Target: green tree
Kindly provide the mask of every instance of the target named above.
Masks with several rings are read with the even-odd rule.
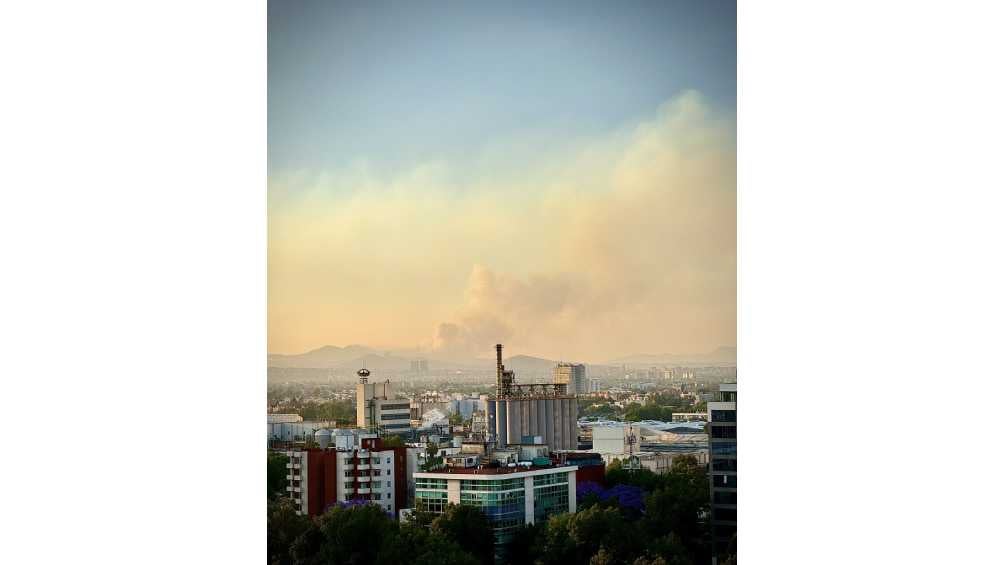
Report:
[[[382,437],[382,444],[384,448],[403,447],[404,443],[401,437],[396,435],[388,435]]]
[[[425,461],[422,465],[422,471],[429,471],[437,469],[444,463],[442,457],[438,456],[439,448],[438,444],[434,442],[429,442],[426,447],[426,457]]]
[[[281,496],[285,495],[285,490],[288,484],[286,464],[288,463],[289,459],[284,453],[269,451],[267,454],[267,483],[268,497]]]
[[[290,549],[295,540],[308,530],[311,524],[309,518],[296,515],[296,508],[292,500],[288,498],[280,498],[268,501],[267,538],[268,561],[270,565],[291,565],[293,561],[290,555]]]
[[[431,530],[458,544],[461,548],[474,556],[484,565],[491,565],[494,561],[494,536],[491,525],[484,513],[479,509],[473,506],[449,504],[441,515],[434,519],[431,525]]]
[[[535,523],[521,526],[516,529],[506,549],[506,557],[508,562],[516,564],[521,563],[534,563],[540,553],[538,545],[543,533],[545,523]]]

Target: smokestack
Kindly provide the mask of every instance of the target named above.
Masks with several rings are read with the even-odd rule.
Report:
[[[502,386],[503,372],[504,368],[502,362],[502,344],[496,344],[497,370],[497,386],[496,395],[497,397],[501,396],[502,392]]]

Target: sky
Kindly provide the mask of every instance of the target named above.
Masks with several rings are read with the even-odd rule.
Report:
[[[735,4],[718,2],[532,3],[429,2],[274,2],[269,3],[268,91],[269,352],[297,353],[325,345],[361,344],[388,349],[418,349],[431,355],[491,357],[494,342],[507,343],[507,353],[595,363],[633,353],[699,353],[736,343]]]

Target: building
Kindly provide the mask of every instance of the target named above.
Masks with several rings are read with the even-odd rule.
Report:
[[[497,366],[496,395],[487,399],[487,426],[490,439],[496,447],[503,448],[512,443],[519,443],[524,436],[539,436],[552,450],[573,450],[578,448],[578,408],[575,396],[568,393],[566,383],[517,385],[513,371],[506,370],[502,362],[502,344],[496,344]]]
[[[357,427],[372,431],[400,432],[410,429],[410,400],[395,398],[392,386],[389,380],[382,383],[368,383],[370,372],[366,369],[362,369],[356,373],[359,377],[359,382],[356,386],[356,393]]]
[[[604,454],[621,455],[627,453],[629,444],[632,440],[631,427],[622,425],[599,425],[592,427],[593,452]]]
[[[380,439],[375,434],[361,433],[354,430],[336,430],[334,438],[329,430],[319,430],[317,434],[318,448],[301,449],[284,452],[290,460],[287,464],[287,493],[296,502],[298,514],[312,516],[320,515],[331,505],[352,500],[367,500],[394,515],[405,506],[407,499],[407,449],[403,447],[384,448]]]
[[[429,370],[428,363],[427,359],[420,359],[416,360],[412,360],[410,363],[410,367],[411,373],[421,375],[427,375]]]
[[[585,372],[585,365],[581,364],[563,363],[559,363],[553,370],[553,383],[566,385],[568,392],[574,395],[585,394],[589,392]]]
[[[736,479],[737,473],[737,433],[736,400],[737,388],[736,384],[722,384],[715,398],[708,402],[708,431],[710,447],[710,459],[712,526],[712,555],[716,556],[727,548],[736,531],[737,489]]]
[[[576,465],[518,464],[512,463],[506,466],[450,467],[438,472],[420,472],[414,474],[416,509],[437,514],[443,512],[448,503],[476,506],[485,513],[492,525],[497,548],[501,548],[512,539],[513,532],[522,525],[546,521],[553,514],[576,511]]]
[[[576,480],[577,484],[581,484],[585,482],[593,482],[601,485],[605,485],[605,471],[606,463],[600,454],[586,451],[563,451],[551,453],[551,459],[557,463],[576,465],[577,469],[576,474]]]

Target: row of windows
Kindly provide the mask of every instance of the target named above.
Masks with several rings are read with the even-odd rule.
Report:
[[[711,422],[736,422],[736,410],[711,410]]]
[[[553,473],[555,474],[540,475],[534,476],[534,487],[538,486],[556,484],[568,484],[568,473]]]
[[[736,433],[737,429],[736,426],[712,426],[711,428],[712,438],[737,438]]]
[[[447,504],[447,493],[443,492],[417,491],[415,494],[415,505],[417,510],[435,513],[443,513]]]
[[[395,423],[383,425],[383,428],[388,429],[398,429],[411,428],[410,423]]]
[[[737,459],[715,459],[712,463],[712,470],[717,471],[726,471],[737,472]]]
[[[714,487],[723,488],[737,488],[736,483],[736,475],[724,475],[715,474],[713,477],[713,483]]]
[[[483,507],[501,507],[518,504],[522,505],[525,497],[523,491],[497,492],[481,492],[461,491],[461,502]]]
[[[399,413],[397,414],[385,414],[381,416],[382,420],[393,420],[410,419],[410,414]]]
[[[502,491],[520,489],[524,488],[524,478],[518,478],[514,479],[490,480],[461,480],[461,491]]]
[[[713,500],[715,504],[728,504],[733,505],[737,504],[737,493],[729,491],[715,491]]]
[[[737,446],[736,442],[712,442],[711,447],[711,452],[712,456],[724,456],[731,455],[733,456],[737,454]]]
[[[410,403],[400,403],[398,404],[381,404],[381,410],[384,411],[391,410],[395,410],[410,409]]]
[[[416,488],[421,489],[434,489],[447,490],[447,479],[429,478],[415,478]]]
[[[375,469],[370,473],[366,471],[360,471],[348,470],[344,471],[344,477],[350,477],[369,476],[376,477],[381,476],[380,469]],[[391,470],[386,468],[385,472],[385,476],[391,476]]]

